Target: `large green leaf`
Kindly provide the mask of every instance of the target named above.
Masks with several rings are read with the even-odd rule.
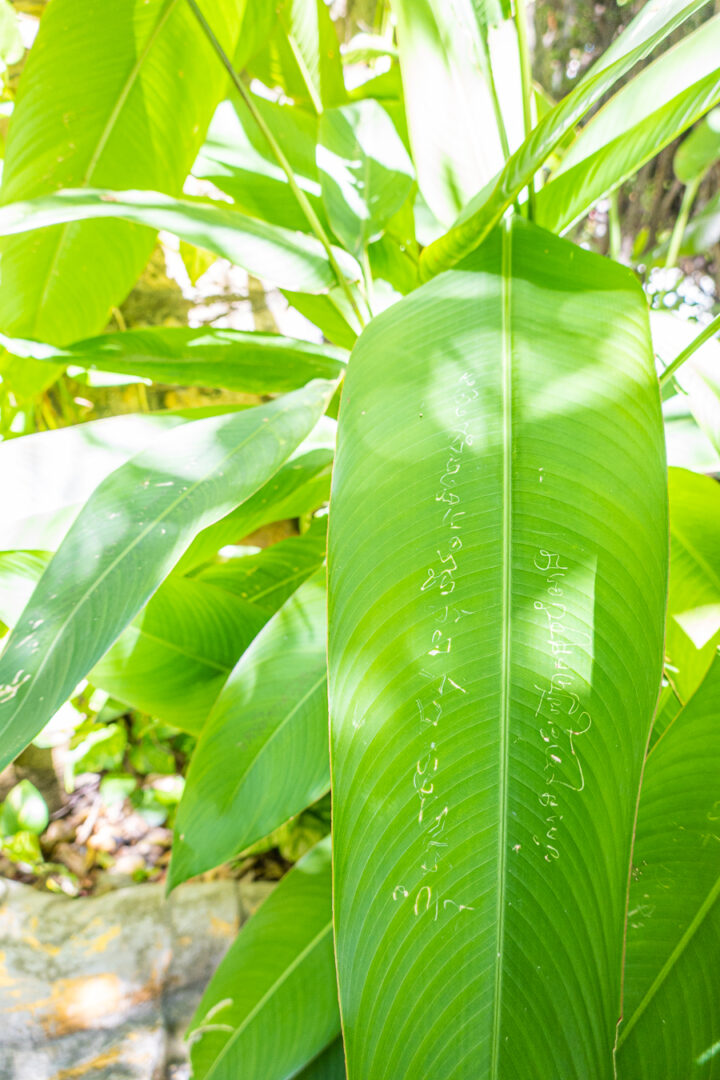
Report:
[[[154,592],[198,532],[219,519],[258,490],[280,467],[310,430],[326,406],[334,385],[319,381],[269,404],[237,414],[199,421],[186,430],[171,431],[113,473],[99,485],[79,515],[42,578],[0,658],[0,761],[7,763],[34,737]]]
[[[191,1026],[191,1058],[194,1080],[284,1080],[295,1075],[337,1037],[340,1028],[332,940],[330,854],[329,837],[304,856],[243,928],[213,978],[197,1010]]]
[[[218,188],[231,196],[239,209],[250,215],[287,228],[309,231],[309,223],[267,141],[244,100],[222,103],[215,114],[205,143],[193,167],[193,175],[213,181]],[[256,95],[251,95],[252,103],[282,147],[297,182],[321,221],[326,225],[315,156],[318,130],[318,118],[297,106],[268,101]]]
[[[631,176],[645,163],[692,124],[720,99],[720,16],[716,16],[684,39],[625,85],[595,116],[572,145],[548,184],[537,194],[536,221],[555,232],[566,229],[592,206],[599,198]]]
[[[453,265],[480,244],[554,150],[583,117],[632,66],[646,56],[679,25],[704,5],[708,0],[667,0],[662,4],[649,0],[640,13],[573,90],[543,117],[523,144],[508,160],[499,175],[473,198],[449,232],[428,246],[423,253],[421,265],[425,276],[430,276]]]
[[[185,730],[200,731],[218,696],[239,658],[269,617],[263,610],[214,585],[170,574],[146,606],[89,674],[90,681],[119,700]]]
[[[3,203],[48,195],[63,187],[151,188],[175,194],[180,191],[227,80],[184,0],[114,0],[110,5],[103,0],[55,0],[45,13],[23,74],[8,137],[1,193]],[[154,242],[154,234],[123,223],[64,224],[42,235],[5,242],[2,246],[2,289],[0,293],[0,328],[6,333],[62,344],[101,331],[111,305],[122,300],[146,262]],[[215,30],[231,51],[238,38],[245,0],[215,0],[211,5]]]
[[[152,191],[110,191],[87,188],[64,190],[53,195],[22,202],[16,202],[0,208],[0,237],[47,228],[56,224],[83,221],[96,218],[116,218],[157,229],[164,229],[195,245],[206,249],[281,287],[310,292],[321,292],[337,282],[322,245],[313,237],[281,228],[244,215],[224,205],[206,200],[175,199]],[[334,253],[344,272],[351,278],[357,277],[359,272],[353,259],[340,249]]]
[[[332,230],[352,254],[360,255],[369,242],[378,238],[391,218],[405,202],[413,182],[413,165],[388,114],[376,100],[368,99],[324,112],[320,120],[317,159],[325,207]]]
[[[239,661],[210,714],[194,754],[178,813],[169,880],[172,887],[237,855],[321,796],[329,787],[326,645],[325,570],[303,584],[261,631]]]
[[[682,702],[687,702],[701,682],[711,663],[720,638],[720,485],[713,479],[683,469],[671,468],[669,473],[670,528],[671,549],[667,620],[666,649],[668,660],[668,676]]]
[[[667,507],[662,420],[643,293],[631,272],[517,219],[496,232],[461,266],[405,298],[370,324],[352,354],[343,398],[330,509],[329,564],[329,660],[336,942],[348,1069],[351,1080],[422,1076],[427,1079],[577,1077],[611,1080],[615,1028],[619,1015],[623,922],[632,830],[641,768],[660,683],[667,560]]]
[[[720,659],[716,658],[702,686],[655,745],[647,758],[640,802],[629,899],[627,958],[625,970],[624,1023],[619,1035],[618,1080],[654,1080],[661,1076],[688,1080],[715,1080],[720,1074],[720,1048],[717,1023],[720,1006],[720,983],[717,978],[720,961],[720,805],[718,786],[720,771]]]
[[[411,143],[421,191],[436,217],[446,226],[450,224],[470,197],[502,167],[503,155],[488,82],[486,49],[472,0],[462,0],[449,4],[442,0],[393,0],[392,7],[397,20],[400,60]]]
[[[295,389],[316,378],[333,379],[342,372],[346,356],[345,352],[331,346],[315,344],[274,334],[229,329],[170,327],[161,326],[107,334],[77,342],[64,349],[22,339],[11,339],[0,334],[0,343],[16,356],[26,356],[60,364],[77,365],[86,369],[147,377],[159,383],[217,387],[249,393],[277,393]]]

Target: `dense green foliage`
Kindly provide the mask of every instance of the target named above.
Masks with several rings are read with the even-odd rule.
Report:
[[[622,1080],[720,1077],[719,901],[720,631],[720,351],[708,305],[688,319],[668,312],[681,289],[680,255],[705,256],[719,213],[711,201],[693,218],[696,196],[720,155],[720,19],[703,0],[650,0],[557,103],[532,78],[525,2],[393,0],[376,4],[375,26],[342,49],[325,0],[119,0],[111,5],[51,0],[13,95],[0,194],[0,618],[8,631],[0,659],[0,757],[3,767],[75,710],[66,774],[102,773],[105,799],[125,798],[175,824],[169,888],[280,837],[282,826],[306,812],[313,848],[295,837],[294,866],[238,936],[201,1001],[190,1038],[195,1080],[411,1080]],[[198,325],[127,326],[119,309],[156,246],[158,229],[175,236],[190,281],[220,258],[241,269],[299,329]],[[681,135],[673,160],[681,198],[670,234],[624,252],[616,192]],[[48,812],[39,791],[23,780],[1,807],[2,851],[19,865],[37,865]],[[78,415],[78,387],[133,386],[141,409],[130,416]],[[22,60],[12,8],[1,0],[0,41],[8,64]],[[184,386],[224,392],[169,409],[161,394]],[[258,529],[290,520],[292,536],[249,552]],[[584,227],[600,205],[607,216],[607,244]],[[158,772],[172,782],[156,791],[143,779]]]

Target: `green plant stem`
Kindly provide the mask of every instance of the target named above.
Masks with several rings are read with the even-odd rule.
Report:
[[[235,88],[239,93],[270,147],[279,164],[285,173],[289,184],[314,234],[326,252],[330,265],[354,312],[362,327],[365,323],[349,283],[345,277],[335,257],[330,240],[307,197],[298,184],[290,164],[282,149],[264,119],[225,51],[214,33],[195,0],[186,0],[189,6],[208,40],[226,69]]]
[[[695,198],[704,174],[702,174],[688,184],[684,192],[679,213],[673,229],[665,262],[665,269],[670,268],[676,265],[681,244]]]
[[[608,223],[608,248],[610,257],[616,261],[621,261],[622,251],[622,235],[621,224],[618,206],[618,192],[615,190],[609,194]]]
[[[374,296],[373,280],[369,257],[368,246],[364,244],[360,261],[363,275],[366,303],[371,317],[373,316]]]
[[[522,89],[524,133],[527,140],[532,129],[532,87],[531,64],[527,31],[528,21],[526,4],[525,0],[516,0],[516,25],[518,37],[519,53]],[[531,221],[535,216],[535,200],[534,177],[531,177],[528,186],[528,215]]]
[[[704,343],[720,331],[720,315],[718,314],[693,340],[668,366],[661,374],[659,380],[661,386],[664,386],[686,360]]]
[[[500,139],[502,152],[506,162],[510,156],[510,152],[508,137],[497,90],[491,58],[487,41],[481,34],[482,47],[485,61],[489,75],[489,85],[495,118]]]

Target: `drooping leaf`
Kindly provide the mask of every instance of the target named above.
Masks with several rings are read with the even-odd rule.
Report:
[[[158,326],[107,334],[77,342],[62,350],[36,342],[6,338],[0,334],[0,343],[16,356],[27,356],[60,364],[76,365],[90,370],[142,376],[161,383],[216,387],[250,393],[278,393],[295,389],[316,378],[334,379],[343,371],[345,352],[327,345],[319,345],[274,334],[229,329],[170,327]]]
[[[142,611],[89,673],[90,683],[107,691],[116,699],[187,731],[200,731],[235,664],[266,621],[266,613],[215,585],[170,575]]]
[[[457,268],[402,300],[367,327],[352,355],[344,393],[330,512],[329,559],[329,653],[336,943],[349,1075],[383,1080],[416,1074],[446,1080],[518,1076],[528,1080],[578,1076],[609,1080],[619,1008],[623,921],[631,838],[640,773],[660,682],[667,553],[666,489],[662,422],[644,297],[631,272],[515,219]]]
[[[169,880],[172,887],[239,854],[321,796],[329,788],[326,643],[325,578],[324,569],[300,587],[257,636],[241,658],[211,712],[194,753],[178,813]]]
[[[717,972],[720,959],[720,805],[718,786],[720,771],[720,660],[716,657],[700,688],[654,746],[647,759],[640,801],[629,898],[627,956],[625,969],[624,1022],[619,1035],[618,1080],[644,1080],[664,1076],[711,1080],[718,1076],[718,1016],[720,993]]]
[[[38,36],[27,60],[9,130],[0,196],[3,203],[49,195],[64,187],[154,188],[173,194],[179,193],[227,80],[184,0],[115,0],[110,6],[102,0],[58,0],[43,15]],[[65,223],[43,234],[6,240],[1,247],[3,289],[0,293],[0,330],[7,334],[63,344],[101,331],[111,306],[124,298],[152,252],[154,233],[120,222]],[[201,1],[212,10],[212,26],[231,52],[239,35],[246,0]],[[58,371],[5,361],[6,374],[29,390],[52,381]]]
[[[309,530],[302,536],[292,537],[274,544],[254,555],[231,559],[226,562],[211,565],[197,573],[197,580],[218,586],[272,614],[286,601],[299,586],[319,568],[325,558],[326,540],[326,518],[315,521]]]
[[[152,191],[111,191],[87,188],[66,190],[24,202],[15,202],[0,208],[0,237],[44,229],[57,224],[83,221],[96,218],[118,218],[141,225],[173,232],[185,241],[206,249],[281,287],[310,292],[321,292],[337,282],[321,244],[313,237],[281,228],[244,215],[224,205],[206,200],[175,199]],[[352,279],[360,276],[353,259],[339,249],[335,254],[345,273]]]
[[[720,486],[715,480],[683,469],[670,468],[668,478],[670,509],[670,570],[667,617],[666,650],[668,658],[668,676],[682,702],[687,702],[701,682],[711,663],[720,639]]]
[[[585,213],[602,196],[630,177],[645,163],[692,124],[720,99],[720,15],[701,26],[637,75],[616,94],[593,118],[564,156],[551,181],[536,196],[536,221],[554,231],[564,230]]]
[[[195,422],[189,430],[171,431],[113,473],[99,485],[75,521],[39,583],[0,657],[0,761],[8,763],[41,728],[147,601],[199,531],[228,514],[232,508],[254,494],[279,469],[317,421],[326,406],[334,385],[318,381],[281,399],[242,413]]]
[[[509,159],[497,177],[474,196],[451,229],[424,250],[421,262],[422,273],[428,277],[452,266],[481,243],[553,151],[580,120],[634,64],[645,57],[675,29],[705,4],[708,0],[667,0],[661,5],[649,0],[639,14],[574,89],[543,117],[523,144]]]
[[[329,838],[321,842],[298,862],[243,928],[220,965],[197,1010],[191,1026],[191,1059],[195,1080],[237,1080],[238,1075],[266,1080],[282,1080],[295,1075],[337,1037],[340,1028],[332,940],[330,855]]]
[[[349,251],[357,255],[373,240],[378,238],[391,218],[405,202],[413,182],[413,165],[388,114],[377,101],[368,99],[325,111],[320,119],[317,160],[326,212],[333,231]]]
[[[420,189],[436,217],[448,227],[467,202],[502,166],[503,154],[487,78],[487,60],[483,38],[471,0],[461,0],[450,5],[441,0],[393,0],[393,11],[397,20],[399,50],[410,138]]]
[[[193,168],[194,176],[212,181],[219,189],[232,197],[238,209],[249,215],[286,228],[310,232],[310,225],[268,143],[244,101],[237,98],[221,104],[214,117],[205,143]],[[300,107],[265,100],[257,95],[252,95],[253,104],[281,146],[297,182],[323,224],[327,225],[321,194],[319,177],[315,158],[318,128],[318,118]]]

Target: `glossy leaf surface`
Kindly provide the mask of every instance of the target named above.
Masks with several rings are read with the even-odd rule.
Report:
[[[266,1080],[284,1080],[295,1075],[337,1037],[339,1026],[332,940],[330,850],[328,837],[300,860],[243,928],[218,969],[199,1006],[191,1028],[191,1058],[195,1080],[237,1080],[239,1075]]]
[[[519,221],[494,235],[464,264],[399,302],[366,329],[351,357],[341,414],[330,514],[329,561],[329,667],[332,743],[335,912],[341,1001],[350,1080],[420,1075],[429,1080],[521,1076],[526,1080],[579,1076],[610,1080],[615,1027],[619,1016],[622,939],[630,845],[640,772],[660,683],[667,552],[663,430],[644,298],[631,272]]]
[[[241,414],[198,421],[189,436],[184,430],[168,433],[103,481],[80,513],[37,587],[0,658],[0,732],[3,763],[11,760],[40,729],[146,602],[200,530],[218,520],[258,490],[280,467],[311,429],[326,406],[334,384],[315,382],[305,389]]]
[[[232,858],[320,797],[329,788],[326,643],[325,570],[300,587],[267,624],[241,658],[214,707],[193,756],[178,816],[170,875],[171,886]]]

